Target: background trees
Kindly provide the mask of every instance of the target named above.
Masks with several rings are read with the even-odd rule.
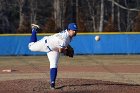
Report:
[[[31,23],[35,23],[40,25],[42,29],[41,32],[57,32],[61,30],[66,28],[68,23],[73,22],[77,22],[79,29],[80,32],[125,32],[140,31],[139,25],[140,21],[140,1],[138,0],[0,0],[0,33],[29,33],[31,29],[30,25]]]

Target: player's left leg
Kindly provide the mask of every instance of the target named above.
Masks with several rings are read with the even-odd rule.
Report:
[[[52,51],[48,53],[47,53],[49,61],[50,61],[50,85],[51,89],[54,89],[55,87],[55,83],[57,75],[57,68],[59,59],[60,53],[56,51]]]

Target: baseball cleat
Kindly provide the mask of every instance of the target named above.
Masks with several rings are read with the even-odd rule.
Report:
[[[55,90],[55,87],[50,87],[51,90]]]
[[[55,83],[51,83],[50,85],[50,89],[53,90],[55,89]]]
[[[40,28],[39,25],[33,24],[31,24],[32,29],[33,28],[35,28],[39,29]]]

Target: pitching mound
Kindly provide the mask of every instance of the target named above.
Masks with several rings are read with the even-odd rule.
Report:
[[[46,79],[34,79],[30,80],[17,80],[1,81],[0,84],[0,93],[140,93],[140,85],[134,85],[122,83],[117,83],[113,82],[103,81],[87,79],[57,79],[56,85],[56,89],[54,90],[50,90],[50,89],[48,81],[50,80]]]

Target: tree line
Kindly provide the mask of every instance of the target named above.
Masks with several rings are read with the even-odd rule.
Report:
[[[1,34],[6,33],[30,33],[31,29],[31,24],[34,23],[40,25],[41,28],[40,33],[55,33],[67,28],[67,25],[71,22],[75,22],[78,24],[79,32],[139,32],[140,30],[140,1],[138,0],[0,0],[0,32]]]

